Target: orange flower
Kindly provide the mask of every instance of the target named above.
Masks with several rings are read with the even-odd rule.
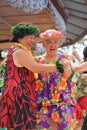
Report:
[[[69,122],[72,128],[76,127],[75,126],[74,122],[71,118],[71,120],[69,120]]]
[[[36,92],[38,90],[42,90],[43,86],[42,82],[39,80],[37,81],[36,82]]]
[[[66,119],[69,123],[70,119],[71,119],[69,114],[66,114]]]
[[[53,112],[55,113],[52,113],[52,120],[56,122],[56,121],[59,122],[60,122],[60,118],[58,113],[57,112]]]
[[[66,81],[63,81],[63,80],[59,82],[59,87],[60,85],[61,89],[65,89],[66,85]]]
[[[63,73],[62,78],[62,80],[66,81],[66,77]]]
[[[70,56],[68,54],[64,54],[64,56],[66,59],[70,59]]]
[[[58,99],[60,95],[61,94],[55,93],[52,94],[52,98],[54,101],[58,101]]]
[[[49,106],[50,102],[48,101],[44,102],[43,100],[42,102],[42,106],[45,107]]]
[[[61,101],[60,106],[64,106],[65,104],[65,102],[62,102]]]

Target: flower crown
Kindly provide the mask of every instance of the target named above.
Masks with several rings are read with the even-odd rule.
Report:
[[[54,30],[55,29],[50,29],[46,31],[42,33],[41,32],[39,36],[42,40],[43,39],[55,38],[58,39],[65,39],[66,38],[63,34],[62,32]]]

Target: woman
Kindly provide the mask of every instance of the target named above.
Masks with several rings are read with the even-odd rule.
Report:
[[[77,110],[76,108],[77,113],[76,116],[77,114],[77,119],[81,119],[83,116],[83,110],[85,110],[87,114],[87,111],[87,81],[84,80],[86,80],[87,72],[87,46],[85,47],[84,47],[83,51],[83,55],[84,59],[83,57],[83,62],[77,65],[73,64],[75,65],[71,64],[72,65],[72,69],[77,72],[82,72],[80,73],[76,73],[77,75],[76,80],[77,78],[76,82],[77,80],[76,84],[77,88],[77,99],[78,97],[77,104]],[[84,120],[83,125],[81,130],[87,130],[87,115],[86,116]]]
[[[71,73],[70,67],[68,66],[69,67],[65,69],[65,74],[62,74],[56,71],[48,73],[38,74],[38,76],[36,84],[36,98],[38,106],[37,121],[37,130],[44,130],[42,129],[49,130],[73,130],[73,129],[75,125],[75,102],[72,88],[70,85],[69,81],[67,80]],[[66,59],[70,58],[67,54],[63,55],[58,54],[57,52],[61,42],[59,42],[63,39],[65,39],[64,35],[60,32],[57,31],[53,29],[49,29],[44,32],[40,34],[40,38],[42,39],[43,43],[44,46],[46,50],[46,54],[42,56],[36,57],[37,62],[45,64],[50,64],[55,63],[55,62],[58,58],[58,61],[62,61],[62,59]]]
[[[9,50],[7,57],[7,60],[5,74],[4,88],[1,100],[0,101],[0,127],[8,127],[9,130],[32,130],[36,129],[36,119],[37,105],[35,99],[35,85],[34,72],[38,73],[47,72],[52,72],[56,70],[57,70],[57,68],[55,64],[49,65],[39,64],[32,58],[31,53],[31,48],[35,41],[35,37],[39,32],[39,30],[37,26],[25,24],[18,24],[20,25],[13,26],[11,29],[13,35],[13,39],[10,41],[14,44],[13,45]]]

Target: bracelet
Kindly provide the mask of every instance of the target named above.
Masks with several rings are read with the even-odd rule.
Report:
[[[63,74],[64,73],[64,69],[63,65],[60,61],[56,60],[55,63],[56,66],[58,71]]]

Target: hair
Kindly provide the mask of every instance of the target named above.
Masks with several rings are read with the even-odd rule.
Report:
[[[84,62],[87,61],[87,45],[83,50],[83,55],[84,57],[83,56]],[[86,73],[87,73],[87,71],[83,72]]]
[[[38,27],[34,25],[24,22],[23,22],[21,23],[20,23],[16,25],[11,27],[11,31],[13,35],[13,38],[9,41],[14,42],[18,42],[18,39],[21,38],[22,38],[27,35],[33,35],[37,36],[39,33],[40,32]]]
[[[87,61],[87,45],[83,50],[84,61]]]

